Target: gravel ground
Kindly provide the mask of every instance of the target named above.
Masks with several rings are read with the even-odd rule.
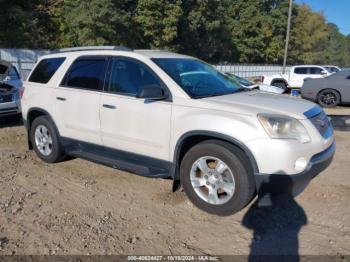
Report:
[[[0,255],[9,254],[151,254],[196,254],[200,255],[247,254],[271,254],[334,255],[339,254],[350,255],[350,171],[350,130],[338,127],[336,132],[337,152],[331,167],[314,179],[304,193],[298,197],[272,207],[258,209],[254,203],[237,214],[229,217],[218,217],[204,213],[193,206],[182,191],[171,193],[171,180],[145,178],[98,165],[79,159],[70,160],[59,164],[48,165],[39,160],[33,151],[28,151],[26,145],[25,130],[15,118],[0,119]]]

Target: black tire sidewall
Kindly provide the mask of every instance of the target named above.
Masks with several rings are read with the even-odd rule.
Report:
[[[325,90],[324,90],[319,93],[317,101],[319,105],[320,105],[325,108],[329,108],[336,107],[338,104],[339,106],[340,100],[340,96],[338,92],[333,90],[327,89]],[[321,95],[326,92],[328,93],[330,92],[334,94],[336,98],[336,102],[335,103],[331,105],[327,105],[323,103],[320,99]]]
[[[287,85],[283,82],[276,82],[271,85],[277,87],[278,87],[284,90],[285,93],[287,90]]]
[[[30,133],[30,137],[33,148],[37,155],[45,162],[49,163],[53,163],[58,162],[62,160],[64,156],[64,151],[62,146],[59,140],[59,137],[56,130],[54,126],[50,120],[47,116],[40,116],[34,120],[31,126]],[[47,156],[41,154],[36,145],[35,140],[35,132],[36,128],[40,125],[42,125],[46,127],[50,133],[53,141],[53,146],[51,154]]]
[[[242,152],[235,147],[225,142],[212,140],[200,143],[189,150],[182,160],[180,170],[181,182],[185,192],[193,204],[199,208],[209,213],[224,216],[233,214],[239,211],[247,205],[251,201],[255,191],[255,184],[252,170],[248,161]],[[227,202],[221,205],[213,205],[208,203],[201,199],[193,189],[190,179],[190,173],[193,163],[202,156],[210,156],[218,158],[226,163],[232,172],[235,180],[235,191],[233,197]]]

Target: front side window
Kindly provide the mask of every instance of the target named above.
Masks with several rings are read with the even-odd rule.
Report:
[[[50,58],[41,60],[37,66],[35,68],[33,72],[30,76],[29,81],[32,82],[42,83],[44,84],[48,82],[64,61],[66,59],[61,57],[59,58]]]
[[[212,96],[226,95],[242,91],[248,91],[249,89],[244,88],[234,81],[228,76],[218,71],[211,66],[199,60],[187,58],[156,58],[158,59],[151,59],[161,68],[192,98],[202,98]]]
[[[320,75],[322,70],[321,68],[317,67],[311,67],[310,70],[310,74],[315,74]]]
[[[136,96],[136,95],[141,86],[149,86],[154,85],[161,86],[160,82],[150,70],[148,67],[141,63],[130,59],[120,58],[116,58],[112,60],[111,74],[109,84],[109,92],[132,96]]]
[[[103,82],[106,70],[107,62],[107,58],[103,57],[82,57],[74,61],[69,70],[63,81],[63,86],[82,89],[95,90],[101,91],[103,88]]]
[[[308,68],[304,67],[298,67],[294,69],[294,73],[297,74],[307,74]]]

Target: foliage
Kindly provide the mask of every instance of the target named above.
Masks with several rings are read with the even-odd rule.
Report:
[[[328,28],[323,15],[319,13],[313,13],[307,5],[301,5],[298,9],[298,13],[293,21],[291,35],[290,54],[289,58],[292,63],[321,64],[323,63],[324,52],[325,52],[328,42],[329,33]]]
[[[40,49],[88,45],[124,45],[134,48],[148,48],[167,49],[195,56],[210,62],[275,63],[281,63],[283,59],[288,11],[288,0],[30,0],[0,0],[0,46],[11,48],[35,48]],[[342,66],[350,66],[350,36],[343,36],[334,24],[327,24],[323,14],[314,12],[306,5],[293,4],[291,34],[288,60],[288,64],[334,64]]]

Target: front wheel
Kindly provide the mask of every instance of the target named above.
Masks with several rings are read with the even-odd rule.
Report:
[[[50,120],[47,116],[40,116],[34,120],[31,126],[30,133],[30,137],[33,148],[37,155],[44,161],[48,163],[53,163],[58,162],[64,159],[65,155],[64,150],[61,144],[60,145],[59,137],[53,125]]]
[[[318,104],[326,108],[336,107],[340,102],[340,96],[338,92],[334,90],[328,89],[321,91],[318,96]]]
[[[199,208],[209,213],[223,216],[232,214],[237,212],[243,208],[249,203],[253,196],[255,191],[255,184],[250,164],[243,152],[239,149],[228,143],[217,140],[209,140],[200,143],[193,147],[187,152],[182,161],[180,171],[181,180],[184,190],[191,201]]]

